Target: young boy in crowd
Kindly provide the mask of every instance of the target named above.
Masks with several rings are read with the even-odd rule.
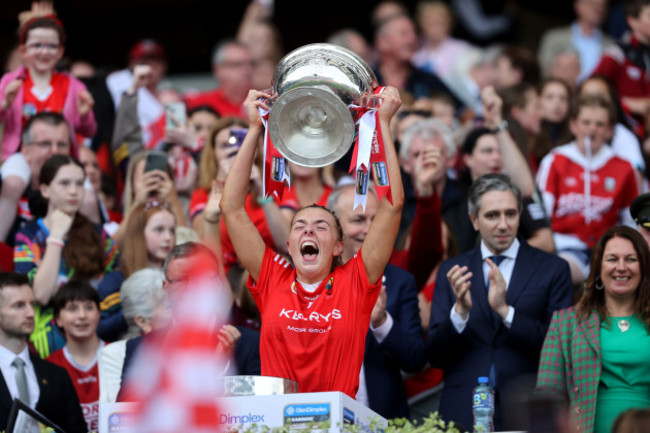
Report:
[[[66,340],[66,345],[48,357],[47,360],[66,369],[75,387],[86,423],[89,431],[98,431],[99,387],[98,366],[97,362],[99,350],[104,346],[104,342],[99,339],[96,332],[100,317],[100,302],[98,293],[90,284],[75,281],[71,281],[61,286],[52,300],[56,324],[64,333]]]

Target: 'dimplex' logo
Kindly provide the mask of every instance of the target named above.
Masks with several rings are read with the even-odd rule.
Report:
[[[219,424],[228,424],[241,425],[253,423],[265,423],[264,414],[252,414],[252,413],[241,415],[237,415],[225,414],[223,413],[219,415]]]

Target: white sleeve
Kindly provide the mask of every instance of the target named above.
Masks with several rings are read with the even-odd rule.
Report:
[[[30,167],[22,153],[15,153],[7,158],[0,168],[0,176],[3,180],[10,176],[17,176],[27,185],[30,183],[31,173]]]
[[[121,386],[122,371],[123,367],[126,350],[126,339],[109,344],[100,350],[98,358],[98,363],[100,394],[99,399],[100,403],[109,402],[115,402]]]

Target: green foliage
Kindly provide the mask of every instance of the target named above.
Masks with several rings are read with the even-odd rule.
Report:
[[[456,428],[454,422],[445,423],[436,411],[423,420],[422,424],[413,423],[407,419],[403,418],[400,418],[389,420],[389,426],[383,430],[386,433],[460,433],[460,430]]]
[[[421,424],[413,423],[405,418],[397,418],[388,421],[388,427],[383,428],[384,433],[460,433],[460,429],[456,428],[453,422],[445,423],[437,412],[433,412],[429,417],[425,418]],[[319,423],[311,422],[306,428],[297,430],[291,429],[287,426],[270,428],[267,426],[253,424],[245,429],[240,428],[229,428],[225,433],[303,433],[328,432],[330,428],[330,422],[325,422]],[[348,433],[361,433],[361,425],[352,424],[354,425],[343,425],[342,431]],[[376,430],[379,425],[379,419],[373,419],[369,425],[370,429]]]

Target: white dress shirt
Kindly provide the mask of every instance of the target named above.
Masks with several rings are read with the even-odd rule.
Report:
[[[16,382],[16,367],[12,366],[12,363],[16,357],[20,357],[25,363],[25,371],[30,400],[30,407],[35,408],[40,396],[40,390],[34,368],[33,364],[30,358],[27,346],[17,355],[5,347],[0,345],[0,371],[1,371],[12,399],[18,398],[18,388]]]
[[[499,266],[499,269],[503,276],[506,286],[507,292],[515,264],[517,255],[520,245],[519,241],[515,238],[509,248],[498,254],[505,257]],[[496,255],[488,249],[482,239],[480,248],[482,259],[482,265],[485,287],[487,287],[488,281],[488,275],[490,268],[486,259]],[[454,306],[452,306],[450,315],[451,321],[458,333],[462,333],[469,319],[469,312],[464,320],[455,310]],[[511,327],[515,311],[514,307],[510,306],[507,315],[503,322],[507,329]]]

